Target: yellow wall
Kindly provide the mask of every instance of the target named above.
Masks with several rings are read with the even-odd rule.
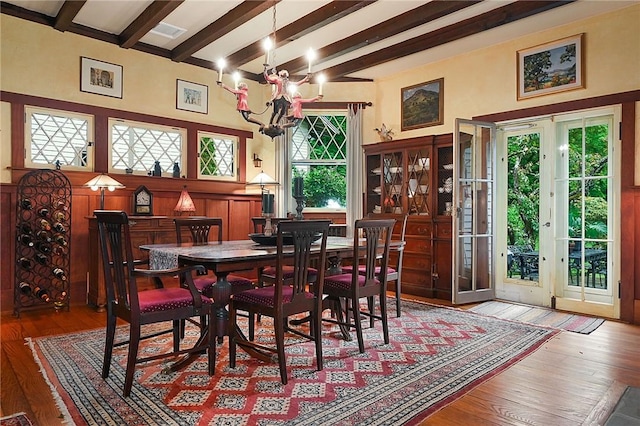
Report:
[[[385,108],[375,108],[375,122],[382,122],[396,131],[396,138],[453,132],[456,117],[469,119],[475,116],[533,107],[542,105],[640,89],[640,37],[637,32],[640,21],[640,4],[630,2],[630,7],[614,12],[530,35],[393,75],[378,82],[375,104]],[[583,44],[586,88],[517,101],[517,73],[516,52],[521,50],[585,32]],[[444,124],[400,133],[400,94],[401,88],[437,79],[444,77]]]
[[[257,153],[263,160],[263,169],[273,175],[275,162],[276,142],[258,132],[257,126],[245,122],[235,110],[236,103],[235,96],[217,86],[217,71],[175,62],[167,59],[69,33],[63,33],[43,25],[0,14],[0,68],[0,90],[122,110],[246,130],[254,132],[254,139],[248,141],[246,163],[248,181],[260,171],[252,166],[253,153]],[[123,99],[80,92],[80,60],[82,56],[123,66]],[[207,85],[209,89],[209,113],[205,115],[176,109],[176,79]],[[373,94],[374,83],[347,84],[343,83],[326,83],[323,89],[326,101],[373,101],[372,97],[364,98],[362,94]],[[10,164],[10,128],[8,104],[2,102],[0,129],[0,182],[10,182],[11,175],[7,168]],[[249,105],[257,112],[263,111],[271,93],[270,87],[247,80],[250,92]],[[318,87],[314,84],[307,84],[299,87],[303,98],[317,95]],[[368,108],[365,128],[374,128],[372,108]],[[233,84],[229,75],[225,73],[223,81],[228,85]],[[268,122],[270,115],[268,111],[258,119]]]

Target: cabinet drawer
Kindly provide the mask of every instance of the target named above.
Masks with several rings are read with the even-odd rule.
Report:
[[[413,252],[414,253],[429,253],[431,250],[431,240],[422,238],[412,238],[407,236],[405,239],[406,244],[404,249],[405,253]]]
[[[450,239],[452,236],[452,227],[451,223],[436,223],[435,227],[436,229],[436,238],[441,238]]]
[[[146,219],[142,219],[142,220],[134,218],[129,218],[129,224],[131,231],[138,232],[136,231],[141,231],[150,230],[155,228],[155,226],[150,220]]]
[[[420,270],[431,271],[431,267],[432,261],[431,256],[427,254],[428,255],[412,254],[406,253],[403,258],[403,275],[405,270],[410,269],[415,269]]]
[[[432,288],[432,281],[431,276],[429,271],[409,270],[402,270],[402,281],[403,289],[406,288],[405,285],[411,285],[419,287]]]
[[[158,223],[157,226],[162,229],[170,229],[175,231],[175,225],[173,219],[169,218],[160,218],[162,219],[158,219]]]
[[[430,223],[421,222],[417,223],[413,223],[409,222],[407,225],[406,234],[407,236],[412,235],[428,237],[431,237],[432,233],[432,228]]]

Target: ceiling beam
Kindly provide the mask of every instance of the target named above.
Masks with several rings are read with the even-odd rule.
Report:
[[[54,28],[60,31],[64,32],[68,30],[73,22],[73,20],[79,12],[86,2],[86,0],[77,1],[67,0],[62,5],[55,19]]]
[[[290,24],[276,31],[276,48],[284,45],[329,24],[338,20],[375,2],[377,0],[355,1],[341,1],[333,1],[302,17]],[[225,57],[230,68],[237,68],[259,57],[264,53],[261,39],[244,48]]]
[[[349,74],[407,56],[500,26],[571,3],[576,0],[566,0],[564,1],[518,1],[482,14],[433,31],[346,62],[322,70],[329,80],[345,76]]]
[[[183,0],[175,0],[171,1],[165,0],[155,0],[152,4],[147,7],[126,29],[119,34],[119,46],[126,49],[130,48],[134,45],[152,29],[185,1]]]
[[[282,0],[264,1],[255,1],[249,0],[243,2],[227,13],[219,19],[209,25],[173,49],[171,53],[171,57],[173,61],[179,62],[183,61],[195,53],[224,35],[228,33],[277,4]]]
[[[371,27],[317,50],[318,64],[358,49],[367,46],[429,22],[460,10],[480,2],[480,0],[472,1],[432,1]],[[307,64],[306,57],[299,57],[283,64],[279,68],[295,73],[304,69]]]

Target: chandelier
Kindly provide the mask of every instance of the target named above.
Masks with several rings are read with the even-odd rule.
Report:
[[[266,81],[271,84],[272,94],[267,106],[273,108],[268,122],[261,121],[255,117],[255,113],[249,108],[247,84],[241,81],[241,74],[236,70],[232,75],[235,87],[226,86],[222,81],[226,61],[223,57],[217,61],[218,73],[217,84],[236,96],[237,102],[236,108],[245,121],[259,126],[259,132],[273,138],[282,135],[288,127],[293,127],[298,125],[304,117],[302,113],[302,104],[317,101],[323,98],[322,88],[325,81],[324,75],[319,74],[315,79],[319,86],[318,96],[308,99],[303,99],[297,87],[309,82],[312,76],[312,63],[316,56],[314,50],[310,48],[307,54],[308,67],[306,76],[298,81],[291,81],[287,70],[277,70],[275,66],[276,27],[276,1],[273,6],[273,18],[272,33],[263,42],[265,53],[263,68],[263,74]]]

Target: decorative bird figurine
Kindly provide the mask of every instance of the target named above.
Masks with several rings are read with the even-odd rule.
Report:
[[[394,133],[392,129],[387,129],[386,125],[383,123],[380,129],[376,128],[374,129],[378,134],[380,138],[380,140],[384,142],[393,140],[393,137]]]

